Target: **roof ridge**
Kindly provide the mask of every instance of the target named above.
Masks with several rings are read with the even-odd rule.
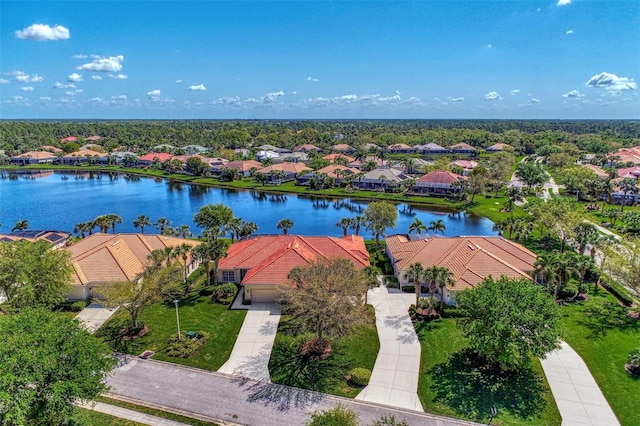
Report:
[[[485,249],[481,247],[476,245],[480,251],[487,254],[487,255],[496,260],[500,263],[507,266],[513,270],[517,272],[531,280],[533,280],[532,279],[529,274],[526,273],[520,269],[506,261],[497,256]]]
[[[137,274],[132,274],[130,270],[128,270],[127,266],[132,263],[138,263],[141,269],[143,266],[139,259],[135,255],[133,251],[125,241],[121,240],[122,244],[117,247],[117,248],[112,245],[107,245],[106,248],[113,258],[117,266],[123,273],[129,281],[133,280]]]
[[[114,235],[112,235],[107,239],[95,246],[83,252],[77,256],[76,257],[77,260],[83,259],[101,250],[104,246],[117,237],[120,237],[119,233]],[[102,234],[102,233],[95,233],[94,235]],[[108,234],[103,234],[104,235],[110,235]]]

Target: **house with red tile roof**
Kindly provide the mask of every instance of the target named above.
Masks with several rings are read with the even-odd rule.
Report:
[[[335,151],[337,151],[343,153],[348,153],[353,152],[356,150],[347,144],[341,143],[343,144],[339,144],[333,145],[332,149]]]
[[[456,153],[462,154],[463,153],[472,153],[476,151],[476,150],[472,145],[462,142],[461,143],[455,144],[451,146],[450,147],[451,152]]]
[[[340,238],[323,236],[266,235],[251,237],[233,244],[227,251],[227,256],[220,260],[217,270],[217,276],[218,282],[233,282],[242,285],[244,300],[250,300],[254,302],[271,302],[277,299],[277,291],[280,286],[287,284],[289,272],[295,267],[309,265],[311,261],[318,259],[329,259],[342,258],[350,260],[356,268],[362,269],[369,265],[369,254],[365,246],[363,237],[357,236],[349,236]]]
[[[294,149],[294,151],[304,151],[309,152],[313,151],[320,152],[321,150],[322,149],[312,144],[304,144],[302,145],[296,146]]]
[[[41,148],[44,151],[49,151],[47,152],[55,153],[62,152],[63,150],[59,148],[50,145],[46,145]]]
[[[510,144],[502,143],[497,143],[493,145],[492,145],[487,148],[486,149],[487,152],[499,152],[507,150],[511,150],[513,149]]]
[[[98,141],[102,139],[102,137],[101,136],[93,135],[94,136],[90,136],[84,139],[87,141]]]
[[[69,136],[69,137],[62,138],[61,137],[60,142],[64,143],[69,142],[73,142],[77,141],[77,137],[73,136]]]
[[[616,162],[623,164],[631,163],[635,165],[640,165],[640,144],[639,146],[626,148],[621,148],[617,151],[613,153],[608,156],[609,158],[613,157],[617,157]]]
[[[72,277],[71,287],[68,293],[68,300],[84,300],[92,296],[101,287],[110,283],[127,281],[134,282],[139,280],[147,263],[147,259],[151,251],[158,249],[163,250],[167,247],[175,247],[185,243],[193,247],[200,245],[198,241],[154,234],[113,234],[95,233],[64,249],[71,253],[71,260],[74,271]],[[198,260],[189,256],[187,260],[187,274],[191,274],[200,264]]]
[[[346,163],[349,163],[355,161],[355,158],[342,154],[337,153],[333,153],[322,157],[324,159],[330,161],[330,163],[335,163],[336,159],[342,159],[346,160]]]
[[[394,270],[394,275],[401,285],[414,285],[405,277],[410,265],[418,262],[425,268],[436,266],[446,267],[452,272],[455,283],[453,288],[444,290],[438,294],[447,304],[453,304],[455,300],[455,292],[475,287],[488,277],[498,278],[503,275],[515,279],[525,278],[533,282],[532,277],[536,255],[521,245],[501,237],[480,237],[476,236],[466,237],[439,237],[408,235],[395,235],[385,237],[386,251]]]
[[[638,180],[640,177],[640,166],[634,166],[629,168],[619,169],[617,171],[619,179],[620,178],[629,178]]]
[[[463,189],[455,184],[463,181],[467,178],[448,171],[438,170],[429,173],[417,179],[410,191],[415,194],[444,195],[454,194],[459,192]]]
[[[165,153],[151,152],[153,153],[146,154],[139,157],[139,164],[142,166],[148,166],[153,165],[156,159],[157,159],[162,163],[174,157],[172,154]]]
[[[471,160],[456,160],[451,163],[450,164],[455,167],[459,167],[462,168],[463,174],[463,176],[468,176],[468,175],[474,168],[478,166],[478,162]]]
[[[296,178],[296,184],[301,185],[307,185],[311,179],[315,176],[326,176],[334,179],[336,185],[338,185],[348,176],[359,174],[360,170],[341,165],[332,164],[328,166],[312,172],[301,175]]]
[[[252,169],[256,169],[257,170],[263,168],[263,166],[260,162],[253,160],[235,160],[237,161],[232,161],[226,164],[225,168],[226,167],[237,170],[242,176],[246,177],[250,176]]]
[[[52,153],[47,151],[29,151],[24,153],[10,158],[11,164],[21,165],[40,164],[52,163],[57,161],[58,157]]]

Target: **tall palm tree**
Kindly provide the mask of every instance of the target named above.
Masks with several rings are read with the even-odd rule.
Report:
[[[347,232],[349,227],[351,226],[353,219],[351,218],[341,218],[335,225],[343,230],[343,236],[347,237]]]
[[[433,230],[436,234],[440,232],[444,235],[446,228],[446,226],[442,219],[439,219],[435,221],[431,221],[429,226],[428,228],[429,230]]]
[[[424,268],[420,262],[417,262],[410,265],[405,273],[405,278],[410,282],[414,283],[416,299],[415,306],[418,307],[418,304],[421,293],[421,280],[423,279],[425,272]]]
[[[157,227],[156,228],[160,230],[160,234],[164,235],[165,228],[170,227],[172,222],[165,217],[161,217],[153,224]]]
[[[579,280],[579,284],[577,296],[581,294],[583,290],[583,286],[585,277],[587,272],[595,270],[595,263],[589,256],[579,255],[580,254],[572,256],[573,267],[576,269]]]
[[[508,186],[506,193],[508,199],[507,202],[508,209],[511,213],[512,219],[515,208],[516,203],[524,200],[525,198],[523,193],[521,187],[515,186]]]
[[[97,217],[93,220],[93,222],[94,226],[98,227],[102,233],[107,233],[109,228],[111,225],[111,223],[106,215],[101,215]]]
[[[133,222],[133,226],[136,228],[141,228],[141,233],[144,234],[144,230],[145,226],[151,226],[151,222],[149,217],[145,215],[139,215]]]
[[[408,231],[409,234],[414,231],[418,233],[419,235],[423,231],[427,232],[428,228],[419,218],[415,218],[413,222],[410,225]]]
[[[249,221],[244,221],[243,219],[241,226],[237,235],[238,238],[250,235],[254,233],[259,229],[257,224],[253,222]]]
[[[629,178],[625,178],[619,183],[619,187],[623,194],[621,205],[621,212],[622,212],[626,203],[628,194],[635,195],[638,191],[637,183],[635,179]]]
[[[605,206],[607,202],[610,202],[614,191],[612,182],[610,178],[601,180],[601,185],[599,189],[600,193],[600,196],[602,200],[602,204],[601,211],[604,212]]]
[[[283,219],[281,219],[277,224],[277,229],[282,229],[284,235],[288,235],[288,231],[293,227],[294,223],[293,221],[287,218]]]
[[[29,221],[25,219],[24,220],[20,220],[17,222],[16,223],[11,230],[12,232],[17,231],[22,231],[26,230],[29,226]]]
[[[586,246],[591,244],[597,239],[599,234],[597,228],[592,224],[588,222],[581,222],[576,226],[574,230],[575,240],[579,245],[578,250],[579,255],[583,255],[585,250]]]
[[[241,228],[243,222],[241,218],[235,217],[233,217],[225,226],[225,231],[228,231],[230,234],[232,244],[235,240],[237,236],[238,238]]]
[[[439,265],[434,265],[429,267],[424,270],[423,276],[424,282],[428,285],[430,294],[431,306],[435,306],[435,293],[437,286],[438,288],[438,283],[440,279],[439,277],[441,273]]]
[[[562,253],[560,254],[554,253],[540,255],[534,264],[535,272],[544,276],[547,283],[548,290],[553,293],[554,297],[557,298],[559,290],[565,287],[569,280],[574,276],[578,276],[579,272],[575,266],[574,261],[574,256],[569,253]]]
[[[180,225],[177,229],[177,232],[181,238],[185,239],[190,237],[194,235],[191,233],[188,225],[182,224],[184,225]]]
[[[123,220],[121,216],[111,213],[113,214],[107,214],[106,217],[110,227],[112,228],[112,233],[115,234],[115,228],[116,224],[122,224]]]
[[[217,284],[217,265],[220,259],[226,256],[227,252],[227,244],[223,240],[217,239],[212,239],[204,242],[194,249],[194,255],[200,259],[204,265],[207,279],[207,284],[211,284],[211,277],[213,274],[213,285]],[[213,273],[212,275],[211,265],[213,265]]]
[[[439,273],[437,276],[436,284],[439,290],[440,294],[440,311],[443,311],[444,305],[444,288],[451,288],[455,286],[455,282],[453,272],[449,268],[445,267],[439,267]]]
[[[352,224],[350,225],[355,231],[355,235],[358,236],[361,228],[363,226],[365,226],[366,220],[365,222],[365,217],[361,215],[356,215],[352,220]]]
[[[188,271],[188,266],[187,261],[192,251],[193,247],[187,243],[183,243],[179,245],[172,248],[172,252],[174,257],[178,259],[181,263],[183,267],[184,277],[184,284],[187,285]]]

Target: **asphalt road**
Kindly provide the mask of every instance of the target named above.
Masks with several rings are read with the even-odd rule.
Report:
[[[397,420],[405,420],[412,426],[440,426],[469,425],[473,423],[375,404],[352,400],[269,383],[262,383],[221,374],[162,362],[124,356],[107,381],[111,396],[191,416],[224,424],[232,424],[262,426],[304,425],[314,411],[330,409],[341,403],[359,413],[360,424],[366,424],[386,413],[394,415]]]

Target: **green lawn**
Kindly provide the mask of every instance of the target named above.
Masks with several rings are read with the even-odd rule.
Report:
[[[216,423],[207,422],[176,414],[127,402],[106,397],[101,397],[96,400],[104,403],[124,408],[158,417],[194,426],[207,426],[216,425]]]
[[[273,382],[351,398],[355,397],[363,388],[350,386],[345,377],[350,370],[357,367],[372,370],[380,347],[373,309],[369,304],[368,314],[370,318],[370,324],[358,327],[351,335],[338,339],[331,339],[333,353],[328,359],[321,361],[311,361],[303,359],[299,355],[298,350],[300,342],[312,336],[308,334],[299,335],[296,331],[299,327],[290,317],[282,315],[269,364],[270,375]]]
[[[586,314],[590,306],[600,303],[605,300],[615,303],[615,298],[601,290],[595,295],[591,295],[591,300],[584,303],[571,304],[562,308],[562,317],[561,322],[563,338],[584,360],[606,398],[622,425],[640,425],[640,411],[638,407],[640,391],[640,379],[633,379],[625,372],[624,365],[630,352],[634,349],[640,347],[640,323],[636,321],[627,322],[625,318],[608,311],[601,317],[596,316],[590,317]],[[620,321],[614,321],[616,316]]]
[[[538,360],[534,360],[530,368],[524,368],[513,374],[501,374],[487,370],[476,363],[474,358],[465,350],[467,342],[453,319],[441,319],[425,323],[416,323],[416,329],[422,348],[418,394],[426,412],[500,425],[559,425],[562,421]],[[499,416],[491,420],[491,407],[496,407]]]
[[[211,339],[201,350],[191,357],[186,359],[180,358],[167,357],[163,352],[170,336],[177,333],[175,308],[173,304],[155,304],[145,309],[142,314],[140,320],[149,327],[149,333],[142,337],[131,341],[116,339],[110,340],[110,336],[116,335],[129,318],[124,310],[119,310],[108,323],[99,330],[97,334],[110,341],[115,350],[139,356],[144,350],[151,350],[157,352],[152,358],[208,370],[216,370],[226,362],[232,350],[246,314],[244,310],[229,310],[227,306],[211,302],[208,297],[200,297],[196,299],[182,299],[179,308],[180,324],[182,332],[191,331],[205,331],[211,334]]]
[[[143,424],[119,418],[106,414],[82,408],[76,408],[74,414],[72,421],[70,424],[80,426],[80,425],[103,426],[144,426]]]

